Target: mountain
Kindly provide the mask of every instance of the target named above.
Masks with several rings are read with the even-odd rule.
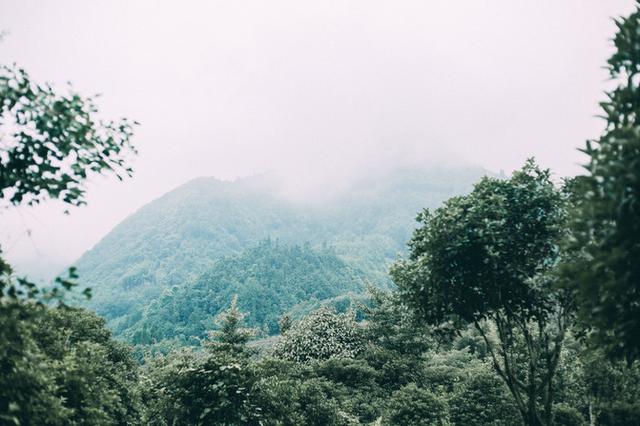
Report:
[[[82,282],[92,287],[93,295],[90,306],[107,319],[113,330],[126,330],[139,321],[151,303],[173,286],[190,286],[225,256],[238,255],[269,238],[285,245],[306,245],[315,250],[329,250],[362,277],[382,286],[388,285],[387,270],[391,262],[404,252],[406,243],[415,225],[414,218],[424,207],[435,207],[449,197],[467,192],[486,171],[475,167],[438,167],[402,169],[384,173],[373,173],[352,183],[348,190],[333,194],[327,192],[293,200],[283,195],[282,186],[273,175],[261,175],[229,182],[204,177],[192,180],[146,205],[120,223],[93,248],[84,254],[76,263]]]
[[[313,250],[308,246],[287,246],[271,240],[266,240],[239,255],[227,256],[217,261],[213,267],[189,285],[176,286],[166,291],[145,309],[142,319],[120,333],[137,343],[145,343],[178,337],[183,341],[190,336],[205,337],[207,331],[214,328],[213,316],[228,307],[233,297],[237,296],[240,309],[247,314],[244,321],[248,326],[262,329],[270,335],[279,332],[278,321],[281,315],[303,302],[327,300],[351,292],[363,292],[364,284],[361,275],[328,250]]]

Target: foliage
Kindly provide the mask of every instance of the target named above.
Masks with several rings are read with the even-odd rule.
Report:
[[[484,360],[488,354],[487,351],[487,346],[482,336],[475,327],[470,326],[460,331],[452,343],[452,348],[459,350],[467,350],[472,354]]]
[[[18,340],[2,349],[16,349],[26,344],[20,356],[9,357],[14,362],[0,380],[0,399],[17,398],[6,418],[19,417],[22,423],[55,424],[146,424],[150,425],[231,424],[294,425],[417,424],[469,425],[478,424],[513,425],[521,423],[513,399],[498,376],[479,355],[464,348],[459,350],[441,345],[424,345],[421,352],[407,349],[396,340],[380,339],[376,332],[365,333],[358,338],[363,349],[344,357],[326,356],[301,361],[254,354],[247,345],[250,334],[243,324],[243,313],[233,302],[231,308],[218,316],[218,329],[209,334],[210,339],[197,349],[177,349],[167,354],[147,358],[140,375],[127,347],[113,340],[99,317],[77,309],[32,307],[33,317],[26,321],[8,321],[29,330],[30,340]],[[567,357],[581,356],[582,362],[564,365],[564,358],[557,376],[562,404],[554,406],[555,419],[575,419],[576,412],[587,413],[583,401],[596,400],[591,394],[599,393],[595,413],[600,424],[615,424],[634,415],[633,401],[640,388],[640,373],[622,363],[612,364],[601,355],[588,357],[578,341],[570,340]],[[372,304],[365,328],[370,330],[403,329],[401,333],[410,342],[424,335],[430,343],[438,340],[419,327],[412,335],[404,316],[384,315],[380,312],[398,312],[391,302],[397,300],[397,294],[385,294],[379,304]],[[298,322],[281,339],[299,331],[300,324],[311,318],[311,324],[342,324],[345,319],[351,329],[363,331],[350,317],[325,308]],[[321,338],[331,342],[338,333],[320,333]],[[569,392],[581,395],[569,400],[563,395]],[[2,337],[9,336],[7,327],[0,327]],[[592,390],[586,383],[603,385]],[[566,378],[575,369],[575,377]]]
[[[420,381],[422,377],[422,373],[421,368],[423,364],[423,360],[419,357],[401,354],[396,351],[369,344],[365,348],[361,356],[368,364],[376,370],[377,374],[376,380],[378,385],[385,390],[396,390],[407,384]]]
[[[251,387],[255,380],[253,372],[249,367],[246,344],[253,333],[243,327],[243,313],[238,309],[235,298],[230,308],[219,316],[220,331],[210,333],[210,341],[205,342],[206,351],[198,353],[187,349],[174,352],[165,357],[161,355],[153,358],[145,369],[140,389],[147,406],[144,420],[146,424],[171,425],[244,424],[257,424],[260,410],[252,403]]]
[[[421,366],[422,370],[418,384],[437,393],[449,393],[453,392],[471,376],[479,374],[484,366],[483,362],[476,358],[466,351],[458,351],[454,350],[446,351],[443,350],[439,351],[431,351],[424,354]]]
[[[291,328],[292,324],[292,320],[290,316],[286,314],[279,319],[278,323],[279,329],[281,334],[284,334]]]
[[[217,262],[211,270],[192,283],[173,288],[148,306],[140,321],[134,323],[129,331],[135,343],[146,343],[133,333],[147,330],[147,340],[158,340],[180,336],[187,338],[191,336],[204,337],[207,330],[215,327],[211,319],[229,306],[229,301],[237,295],[238,307],[247,312],[246,321],[249,326],[265,329],[268,334],[278,333],[279,317],[300,302],[308,300],[324,300],[351,290],[362,290],[362,283],[355,272],[330,252],[317,252],[306,246],[287,246],[267,240],[241,255],[225,258]]]
[[[85,204],[84,182],[90,173],[114,172],[121,180],[123,175],[131,175],[131,168],[126,165],[128,153],[134,151],[130,141],[134,124],[125,119],[115,122],[105,122],[97,118],[97,109],[94,98],[84,98],[77,93],[59,94],[48,84],[36,84],[24,70],[13,66],[1,65],[0,70],[0,125],[2,132],[0,143],[0,198],[14,204],[36,204],[48,198],[60,199],[72,205]]]
[[[513,426],[523,423],[518,410],[511,396],[500,378],[485,368],[480,368],[472,372],[469,378],[456,388],[449,402],[452,424],[463,426]]]
[[[423,224],[415,233],[409,245],[411,251],[409,260],[397,262],[391,275],[408,302],[427,322],[445,331],[462,328],[469,321],[483,337],[496,370],[508,386],[525,421],[533,425],[551,422],[552,384],[570,314],[570,300],[553,286],[553,267],[559,260],[558,246],[566,216],[566,202],[563,195],[551,182],[549,171],[540,170],[532,160],[509,179],[482,178],[469,195],[452,198],[433,212],[426,210],[417,218]],[[537,400],[542,397],[542,417]]]
[[[295,324],[282,338],[275,349],[275,355],[284,359],[301,362],[334,358],[353,358],[362,351],[363,345],[361,333],[351,314],[338,314],[327,308],[321,308]]]
[[[598,141],[589,141],[583,151],[589,156],[588,175],[581,177],[577,186],[580,194],[572,224],[575,237],[571,244],[584,254],[567,265],[566,272],[568,284],[577,294],[580,317],[596,346],[605,347],[611,357],[624,357],[630,360],[640,358],[640,248],[640,101],[640,8],[636,7],[636,11],[626,18],[616,20],[618,31],[614,38],[615,52],[607,63],[611,78],[620,84],[607,94],[607,100],[601,104],[606,130]]]
[[[405,251],[405,245],[412,232],[414,213],[425,206],[436,206],[449,196],[466,192],[474,181],[487,172],[478,167],[435,167],[401,170],[354,184],[350,191],[313,207],[284,199],[274,175],[262,175],[226,182],[210,178],[200,178],[187,183],[143,207],[117,226],[75,264],[84,280],[92,284],[93,296],[89,306],[107,319],[115,334],[128,338],[148,305],[174,286],[189,285],[217,266],[218,261],[229,256],[239,256],[249,262],[247,253],[266,239],[278,240],[282,246],[304,245],[308,242],[310,249],[317,253],[334,255],[349,268],[356,279],[366,278],[383,287],[389,285],[388,267],[398,254]],[[259,307],[243,305],[249,298],[237,291],[241,307],[251,315],[257,315]],[[245,275],[235,271],[229,275],[231,279],[250,279],[252,272],[248,269]],[[276,318],[268,318],[269,333],[276,333],[278,329]],[[324,281],[324,276],[333,277],[332,266],[325,265],[330,270],[316,276],[317,280]],[[340,294],[350,290],[353,279],[344,279],[345,285]],[[234,293],[222,295],[224,310]],[[262,328],[262,324],[253,324],[249,318],[249,325]]]
[[[602,349],[584,351],[580,358],[583,366],[581,373],[581,378],[584,384],[584,395],[588,402],[591,414],[594,418],[607,417],[612,410],[617,411],[612,407],[620,407],[624,412],[629,407],[633,407],[637,402],[637,393],[640,388],[640,365],[637,361],[628,366],[625,362],[611,360],[606,356],[606,352]]]
[[[560,193],[554,188],[548,171],[540,170],[531,160],[509,180],[483,178],[469,195],[450,199],[433,212],[426,210],[417,217],[422,226],[417,229],[409,244],[410,250],[410,261],[402,261],[395,265],[392,274],[400,289],[411,296],[409,300],[429,322],[439,324],[456,317],[468,322],[483,320],[507,306],[529,318],[543,313],[538,311],[546,309],[544,297],[545,288],[539,289],[531,279],[550,265],[557,256],[557,247],[564,212]]]
[[[246,352],[245,344],[256,334],[254,330],[242,327],[245,315],[239,309],[237,305],[237,298],[234,297],[229,308],[224,312],[218,315],[216,322],[219,326],[218,330],[209,333],[209,340],[207,344],[208,349],[212,351],[219,351],[232,353],[237,356],[242,355]]]
[[[616,402],[605,408],[599,416],[598,421],[601,426],[640,426],[640,403],[636,402],[634,403],[630,403]]]
[[[126,424],[136,418],[136,397],[128,393],[136,374],[127,351],[114,343],[101,320],[86,312],[46,308],[42,303],[55,299],[62,301],[66,291],[78,285],[76,270],[70,267],[68,278],[57,277],[53,289],[42,289],[25,277],[14,278],[11,266],[0,257],[0,419],[3,423],[32,424]],[[135,151],[131,143],[133,124],[125,119],[115,122],[104,122],[98,118],[94,98],[84,98],[76,93],[59,94],[49,85],[41,85],[32,81],[26,71],[15,66],[0,65],[0,201],[5,202],[2,208],[21,205],[34,205],[48,199],[56,199],[73,206],[85,204],[85,181],[92,174],[112,172],[119,178],[132,173],[127,163],[127,155]],[[71,316],[83,322],[71,321]],[[82,292],[89,297],[89,289]]]
[[[553,424],[560,426],[586,426],[586,422],[584,418],[576,408],[563,404],[555,404],[553,408]]]
[[[251,404],[249,391],[253,377],[245,362],[221,351],[202,354],[194,353],[188,350],[183,350],[166,357],[161,356],[151,361],[143,374],[140,389],[147,407],[143,420],[145,424],[158,425],[250,424],[256,420],[258,414],[255,407]]]
[[[366,322],[363,330],[366,340],[375,345],[405,355],[420,355],[430,347],[435,346],[432,330],[417,318],[414,312],[403,303],[398,292],[387,292],[371,287],[369,291],[371,300],[364,310]]]
[[[39,348],[32,335],[35,328],[34,321],[35,316],[41,314],[40,310],[25,304],[14,302],[9,303],[5,302],[0,305],[0,360],[0,418],[4,424],[28,421],[30,419],[37,423],[63,424],[70,414],[56,394],[58,388],[53,374],[47,374],[47,357]]]
[[[445,426],[450,424],[448,418],[448,406],[446,400],[441,396],[435,394],[428,390],[417,387],[415,384],[409,384],[394,393],[388,403],[384,419],[384,424],[403,426]]]
[[[5,302],[0,305],[0,331],[2,339],[0,350],[0,418],[8,422],[17,420],[21,424],[124,424],[133,422],[138,418],[139,406],[137,395],[132,391],[137,381],[137,367],[133,361],[128,348],[113,340],[102,319],[89,312],[64,307],[48,308],[22,302]]]
[[[338,404],[332,396],[334,392],[331,383],[325,380],[314,378],[302,381],[288,378],[269,377],[258,380],[254,386],[254,391],[266,425],[294,425],[299,424],[323,426],[328,425],[332,426],[347,424],[340,414]]]
[[[114,172],[119,179],[133,172],[127,164],[128,155],[135,152],[131,140],[133,133],[133,124],[125,119],[115,122],[105,122],[97,117],[97,109],[94,98],[84,98],[77,93],[59,94],[48,84],[41,85],[32,81],[26,71],[15,66],[0,65],[0,201],[5,202],[2,208],[21,205],[33,205],[49,199],[58,199],[67,204],[75,206],[85,204],[85,181],[92,174]],[[65,291],[77,286],[75,268],[70,268],[68,278],[60,277],[55,279],[56,286],[45,291],[25,277],[15,278],[11,266],[0,257],[0,299],[35,299],[39,301],[62,298]],[[83,293],[89,297],[90,291],[86,288]]]
[[[10,266],[0,257],[0,424],[295,425],[521,425],[586,425],[635,425],[639,425],[640,364],[639,257],[640,127],[638,123],[640,78],[640,7],[630,17],[617,21],[616,52],[608,62],[612,78],[621,82],[602,105],[608,127],[599,141],[587,143],[589,175],[568,181],[561,190],[531,160],[509,179],[483,178],[468,196],[456,196],[434,211],[424,210],[409,246],[409,258],[394,265],[391,273],[399,291],[385,291],[372,287],[368,296],[362,293],[364,278],[386,287],[385,270],[410,233],[409,217],[419,207],[430,206],[461,190],[481,171],[465,169],[458,179],[450,169],[429,173],[395,172],[380,181],[361,181],[352,188],[360,197],[343,196],[313,210],[284,201],[267,176],[226,183],[201,178],[187,184],[138,211],[78,262],[99,288],[96,306],[119,334],[139,344],[135,353],[144,366],[137,366],[129,346],[113,339],[102,318],[86,310],[45,304],[52,300],[65,301],[65,291],[75,287],[78,276],[74,269],[45,291],[25,278],[15,278]],[[120,177],[132,172],[126,164],[133,129],[129,121],[105,122],[98,119],[93,98],[58,94],[48,85],[36,85],[22,69],[0,66],[0,199],[11,205],[36,204],[50,197],[74,206],[85,203],[84,182],[91,173],[114,172]],[[574,295],[578,300],[582,331],[598,348],[587,348],[571,329]],[[250,343],[257,330],[245,328],[244,321],[270,337]],[[575,204],[571,230],[566,231],[566,217]]]

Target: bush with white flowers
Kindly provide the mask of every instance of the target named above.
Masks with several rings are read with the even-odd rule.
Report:
[[[291,328],[281,339],[275,349],[275,355],[281,358],[298,362],[305,362],[313,360],[320,360],[334,358],[354,358],[363,348],[363,342],[360,329],[352,313],[339,314],[326,306],[313,312],[295,324]]]

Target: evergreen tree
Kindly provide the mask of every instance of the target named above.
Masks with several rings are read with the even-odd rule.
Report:
[[[218,326],[218,330],[209,332],[209,338],[205,344],[210,350],[220,352],[227,352],[234,355],[242,355],[246,353],[246,343],[257,334],[254,329],[243,328],[243,322],[246,315],[240,311],[237,305],[237,297],[233,297],[230,307],[227,310],[221,313],[216,317],[215,322]]]

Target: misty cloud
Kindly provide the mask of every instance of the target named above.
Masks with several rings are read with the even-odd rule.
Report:
[[[576,148],[599,133],[602,123],[594,117],[606,83],[602,65],[612,50],[607,41],[615,31],[610,18],[630,11],[633,0],[501,1],[373,1],[125,2],[49,2],[0,0],[0,28],[11,32],[0,44],[1,60],[21,64],[38,80],[63,84],[69,79],[82,94],[103,93],[100,104],[106,117],[127,116],[142,122],[135,139],[141,155],[135,161],[136,177],[124,183],[97,177],[91,181],[88,206],[63,217],[61,205],[54,203],[37,208],[3,212],[0,240],[11,261],[58,259],[60,264],[74,260],[126,216],[149,201],[192,178],[205,175],[228,179],[270,171],[280,172],[290,196],[314,196],[325,189],[346,190],[352,181],[365,174],[382,173],[397,166],[471,162],[495,171],[516,169],[531,155],[560,175],[576,174],[581,158]]]

